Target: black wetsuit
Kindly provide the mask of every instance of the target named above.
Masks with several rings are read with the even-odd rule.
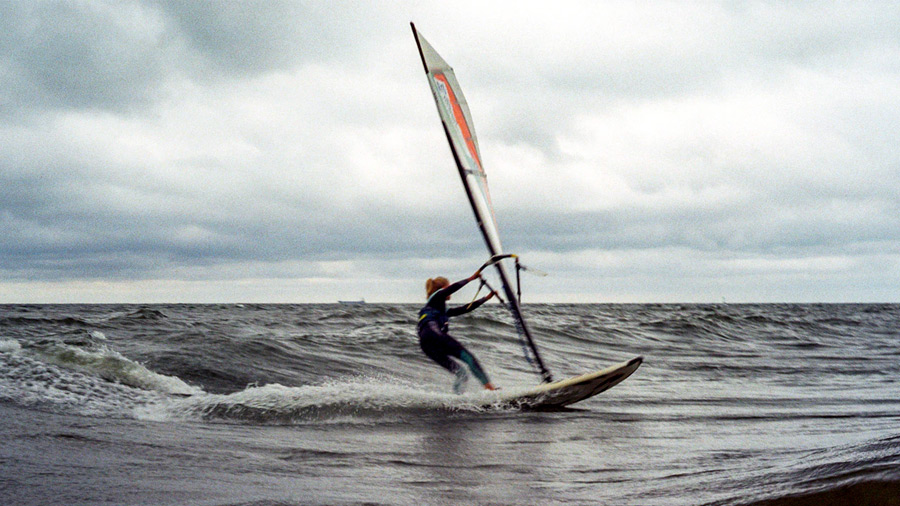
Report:
[[[474,356],[461,344],[454,338],[447,333],[450,317],[461,315],[477,308],[489,299],[489,295],[468,305],[446,309],[446,298],[467,284],[470,280],[464,279],[434,292],[424,307],[420,310],[417,328],[421,347],[425,354],[440,365],[455,374],[459,373],[460,365],[450,357],[460,360],[465,363],[479,381],[483,384],[488,384],[490,380]]]

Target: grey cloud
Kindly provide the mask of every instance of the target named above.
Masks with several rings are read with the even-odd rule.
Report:
[[[367,44],[359,42],[372,38],[371,18],[377,18],[377,10],[366,16],[366,8],[301,2],[154,2],[127,1],[123,2],[4,2],[0,7],[0,108],[9,120],[25,112],[52,109],[95,109],[119,112],[137,112],[165,98],[167,82],[180,78],[206,83],[251,76],[264,72],[290,68],[306,62],[332,62],[339,57],[345,57]],[[347,36],[355,32],[359,39]]]
[[[471,232],[472,220],[465,208],[443,213],[412,214],[389,203],[358,201],[352,208],[339,210],[326,203],[301,198],[273,200],[264,186],[223,190],[212,186],[168,189],[157,187],[157,183],[111,178],[96,179],[76,168],[14,176],[0,175],[0,227],[7,232],[0,244],[0,272],[5,279],[76,279],[83,278],[140,279],[159,275],[179,265],[212,265],[225,262],[282,262],[301,258],[307,261],[344,259],[350,253],[356,258],[407,258],[478,248],[477,239]]]
[[[92,108],[124,110],[145,105],[155,100],[158,92],[156,87],[165,77],[165,54],[158,51],[164,36],[153,13],[132,4],[123,4],[117,9],[114,4],[50,2],[4,2],[0,8],[0,60],[4,116],[28,109],[77,108]]]
[[[603,211],[561,212],[541,212],[537,210],[498,210],[508,246],[513,245],[521,251],[556,252],[604,249],[652,249],[670,246],[678,246],[700,251],[765,252],[842,251],[858,243],[872,252],[897,248],[900,244],[900,206],[896,201],[874,200],[833,200],[825,198],[805,201],[791,200],[735,203],[711,209],[691,207],[656,209],[638,206],[629,206]]]
[[[900,12],[887,1],[853,6],[786,4],[737,4],[655,5],[615,19],[630,26],[609,34],[605,29],[609,20],[594,12],[595,18],[575,18],[574,29],[565,33],[533,31],[522,34],[522,39],[491,47],[472,60],[470,66],[457,70],[471,104],[488,111],[494,123],[478,122],[482,131],[510,143],[522,142],[536,146],[552,157],[556,152],[553,137],[572,128],[572,120],[586,114],[608,111],[624,105],[775,89],[787,82],[796,82],[797,93],[818,94],[816,76],[885,74],[896,81],[900,46]],[[516,47],[522,40],[531,51],[552,47],[551,53],[535,55]],[[453,45],[451,41],[431,41],[439,45]],[[622,34],[647,33],[630,39]],[[669,17],[669,22],[661,22],[660,17]]]
[[[407,268],[427,274],[480,257],[484,251],[454,171],[406,24],[406,9],[303,2],[157,2],[0,4],[0,224],[0,279],[17,281],[183,279],[316,274],[310,263],[350,261],[395,277]],[[679,278],[715,291],[715,276],[758,274],[781,261],[844,254],[863,259],[860,279],[869,280],[871,263],[900,249],[900,169],[896,158],[898,106],[898,15],[873,8],[838,10],[762,4],[705,4],[712,12],[695,26],[675,19],[677,33],[697,32],[690,38],[664,36],[614,48],[600,31],[575,37],[569,51],[535,31],[531,46],[485,36],[490,46],[461,37],[429,38],[456,68],[474,115],[507,251],[553,258],[559,264],[534,266],[571,275],[548,285],[566,291],[578,280],[614,275],[622,292]],[[613,206],[592,202],[587,190],[556,182],[568,173],[581,177],[587,188],[604,192],[602,173],[631,193]],[[759,127],[720,132],[741,121],[745,95],[768,110]],[[515,158],[517,149],[541,151],[541,156],[519,180],[501,151]],[[603,250],[623,258],[621,266],[573,265],[582,253]],[[692,124],[694,106],[735,108],[705,127]],[[625,124],[631,111],[645,114],[644,121],[680,114],[666,130]],[[781,143],[765,130],[772,123],[797,136]],[[80,125],[99,130],[79,138]],[[190,132],[210,128],[213,133],[194,137]],[[557,44],[552,51],[534,51],[544,44]],[[704,190],[726,188],[707,199]],[[560,149],[566,139],[576,152]]]
[[[174,0],[153,2],[176,28],[175,32],[184,39],[187,46],[204,57],[211,65],[210,72],[224,72],[230,75],[244,75],[291,67],[301,62],[314,61],[324,63],[353,54],[373,36],[372,24],[377,22],[377,11],[370,11],[369,7],[329,2],[266,1],[260,0],[244,2],[186,2]]]

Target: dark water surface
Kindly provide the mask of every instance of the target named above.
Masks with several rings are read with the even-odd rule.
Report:
[[[0,504],[170,505],[363,504],[587,504],[634,505],[765,504],[900,504],[900,305],[528,305],[526,311],[547,364],[558,379],[595,370],[641,354],[646,361],[634,375],[608,392],[565,411],[539,412],[478,408],[489,394],[473,391],[459,397],[450,393],[451,376],[423,357],[414,334],[415,305],[242,305],[5,305],[0,311]],[[508,391],[535,385],[537,376],[523,357],[512,321],[500,306],[492,305],[453,322],[453,332],[476,354],[495,382]]]

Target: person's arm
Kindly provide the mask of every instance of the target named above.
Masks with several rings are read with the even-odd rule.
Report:
[[[467,313],[476,309],[489,300],[497,293],[493,291],[484,297],[464,306],[460,306],[448,309],[447,312],[448,317],[459,316],[459,315]]]
[[[463,287],[467,284],[480,276],[480,270],[468,278],[463,279],[445,287],[437,291],[433,296],[434,297],[445,299],[449,296],[457,291]]]

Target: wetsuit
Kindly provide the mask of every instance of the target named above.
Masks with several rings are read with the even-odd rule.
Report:
[[[446,298],[468,283],[470,279],[464,279],[434,292],[424,307],[420,310],[417,328],[421,347],[427,356],[458,377],[453,389],[460,393],[465,381],[465,372],[454,358],[466,364],[476,378],[484,385],[490,382],[488,377],[474,356],[461,344],[454,338],[447,333],[450,317],[461,315],[474,310],[488,300],[489,296],[480,299],[468,305],[446,309]]]

